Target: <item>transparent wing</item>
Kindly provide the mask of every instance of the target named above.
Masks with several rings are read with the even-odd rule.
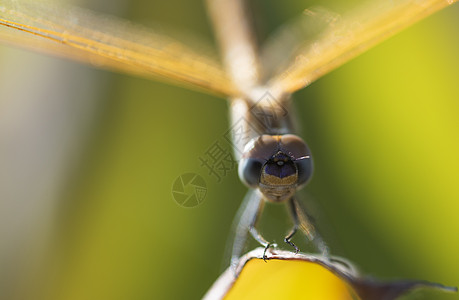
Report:
[[[169,37],[119,19],[100,15],[81,9],[56,7],[49,5],[27,3],[22,1],[2,0],[0,6],[0,41],[9,43],[43,52],[68,58],[102,67],[140,76],[163,80],[192,87],[200,88],[212,93],[226,96],[236,94],[232,83],[216,60],[204,54],[208,49],[196,51]]]
[[[296,43],[295,51],[290,63],[274,76],[269,84],[275,91],[290,93],[299,90],[380,42],[419,20],[451,4],[458,0],[373,0],[362,7],[351,11],[338,18],[334,17],[330,19],[327,15],[321,17],[317,16],[318,12],[312,12],[315,19],[329,20],[312,39],[303,40]],[[299,31],[295,22],[292,27],[284,30]],[[282,37],[276,42],[279,49],[284,41]],[[306,10],[305,19],[311,12]],[[276,47],[271,44],[270,48]]]
[[[306,45],[311,44],[319,38],[321,34],[336,22],[341,16],[322,7],[314,7],[306,10],[299,16],[291,19],[280,27],[274,32],[268,38],[263,44],[261,55],[261,59],[264,71],[268,77],[285,70],[294,59],[300,49]]]

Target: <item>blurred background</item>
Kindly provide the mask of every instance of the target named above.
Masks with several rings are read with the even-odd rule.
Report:
[[[84,65],[0,45],[0,299],[196,299],[201,297],[220,274],[225,246],[233,217],[246,192],[234,169],[219,181],[202,168],[199,158],[229,130],[227,104],[223,99],[178,87],[100,70]],[[349,258],[366,274],[385,279],[406,278],[429,280],[459,286],[459,183],[459,87],[458,82],[459,58],[459,6],[455,5],[424,20],[348,63],[294,95],[303,136],[314,153],[315,175],[302,194],[333,254]],[[117,15],[142,24],[162,29],[196,33],[212,41],[212,33],[202,1],[93,0],[72,3],[99,12]],[[253,1],[258,31],[262,40],[280,24],[319,2],[294,0],[282,1]],[[171,185],[182,173],[198,173],[206,182],[207,192],[204,202],[193,208],[185,208],[174,202]],[[273,231],[286,232],[288,220],[280,207],[267,210],[263,220],[269,238],[281,240]],[[457,299],[457,295],[424,292],[409,299]],[[340,11],[342,3],[330,0],[319,4]]]

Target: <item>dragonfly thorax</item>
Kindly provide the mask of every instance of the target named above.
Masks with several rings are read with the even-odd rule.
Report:
[[[251,140],[246,146],[239,165],[239,175],[241,179],[247,186],[259,189],[268,201],[280,202],[289,199],[295,192],[299,188],[305,185],[312,175],[312,161],[309,149],[306,144],[300,137],[290,134],[284,135],[262,135]]]

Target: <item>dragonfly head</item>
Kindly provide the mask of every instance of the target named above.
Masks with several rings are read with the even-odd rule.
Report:
[[[252,188],[258,188],[269,201],[278,202],[286,200],[292,196],[296,190],[305,185],[309,180],[312,174],[313,165],[309,149],[304,141],[300,137],[290,134],[284,135],[262,135],[251,140],[246,146],[239,165],[239,177],[246,185]]]

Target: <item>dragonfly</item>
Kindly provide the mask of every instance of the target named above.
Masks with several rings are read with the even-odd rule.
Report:
[[[2,0],[0,4],[0,41],[17,45],[109,69],[156,80],[160,80],[220,96],[227,99],[230,106],[231,127],[239,130],[232,133],[240,180],[250,188],[238,214],[232,248],[232,264],[238,261],[249,234],[265,248],[265,253],[273,244],[266,240],[256,228],[265,202],[281,202],[288,206],[294,226],[283,240],[297,252],[298,248],[291,240],[299,229],[303,232],[323,254],[327,255],[328,249],[318,234],[307,213],[295,196],[296,192],[307,184],[312,174],[313,166],[311,153],[306,143],[296,132],[291,105],[293,94],[380,42],[417,21],[455,2],[454,0],[433,0],[371,1],[365,5],[339,15],[321,9],[304,11],[299,19],[287,24],[265,45],[258,45],[252,28],[246,3],[241,0],[208,0],[207,5],[222,55],[223,63],[178,40],[114,18],[104,17],[85,10],[18,1]],[[307,30],[312,23],[314,29],[312,33]]]

